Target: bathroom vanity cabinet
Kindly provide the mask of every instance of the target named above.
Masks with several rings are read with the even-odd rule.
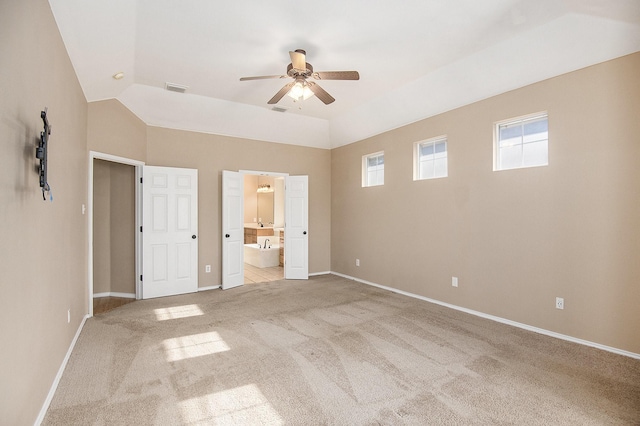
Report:
[[[244,227],[244,244],[257,244],[257,237],[266,236],[273,236],[274,232],[273,228],[255,227]]]
[[[279,266],[284,266],[284,230],[281,230],[279,234],[280,235],[279,240]]]

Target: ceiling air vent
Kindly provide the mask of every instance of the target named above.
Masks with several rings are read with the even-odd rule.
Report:
[[[283,113],[287,111],[287,108],[283,107],[276,106],[272,107],[273,112],[274,111]]]
[[[181,93],[185,93],[188,88],[188,86],[181,85],[173,83],[166,82],[165,86],[166,90]]]

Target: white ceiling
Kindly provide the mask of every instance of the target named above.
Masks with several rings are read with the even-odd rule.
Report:
[[[316,3],[281,0],[224,1],[214,0],[49,0],[63,39],[88,102],[116,98],[149,125],[167,127],[322,148],[337,147],[522,86],[640,50],[640,0],[324,0]],[[306,49],[308,61],[318,71],[358,70],[360,81],[321,81],[321,86],[337,99],[329,106],[314,97],[298,104],[285,96],[277,105],[288,109],[283,113],[273,111],[267,101],[288,81],[277,79],[239,82],[239,77],[284,74],[289,61],[289,50]],[[165,82],[188,86],[187,93],[179,94],[165,90]],[[126,77],[115,81],[111,75],[123,71]]]

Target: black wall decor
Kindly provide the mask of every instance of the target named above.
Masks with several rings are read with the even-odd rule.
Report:
[[[47,160],[47,153],[49,137],[51,130],[47,117],[47,107],[45,110],[41,111],[41,115],[44,125],[44,129],[40,135],[40,140],[36,149],[36,158],[40,160],[39,171],[39,183],[43,193],[43,199],[47,200],[44,193],[50,191],[50,187],[47,180],[47,171],[48,167]]]

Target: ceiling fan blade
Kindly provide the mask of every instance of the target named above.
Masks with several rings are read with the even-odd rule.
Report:
[[[291,51],[289,52],[292,63],[293,68],[302,71],[306,70],[306,52],[300,48],[295,51]]]
[[[359,73],[356,71],[327,71],[323,72],[315,72],[312,74],[315,79],[324,80],[359,80]]]
[[[312,82],[307,82],[307,84],[310,89],[323,103],[328,105],[329,104],[335,101],[335,98],[334,98],[317,84]]]
[[[286,78],[289,76],[284,75],[272,75],[270,76],[262,76],[248,77],[244,77],[240,78],[240,81],[256,80],[267,79]]]
[[[287,93],[288,93],[295,83],[295,81],[292,81],[279,90],[267,103],[270,104],[275,104]]]

